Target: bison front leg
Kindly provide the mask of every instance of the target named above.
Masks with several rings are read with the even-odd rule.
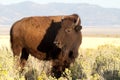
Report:
[[[62,74],[65,70],[65,68],[69,68],[70,66],[70,62],[67,60],[63,61],[58,59],[57,60],[53,60],[52,63],[52,76],[55,76],[57,78],[61,77]]]
[[[53,61],[52,67],[53,65],[52,70],[52,76],[55,76],[57,78],[61,77],[62,75],[64,76],[66,75],[63,75],[64,70],[65,72],[65,68],[69,68],[70,66],[70,62],[67,60],[63,62],[60,61],[60,60],[57,60]]]
[[[63,64],[60,60],[56,59],[58,60],[53,60],[52,63],[52,76],[55,76],[57,78],[61,77],[62,72],[64,71],[63,66]]]

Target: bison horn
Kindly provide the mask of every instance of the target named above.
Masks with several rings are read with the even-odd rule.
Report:
[[[80,22],[80,18],[78,17],[76,22],[75,25],[77,26],[79,23]]]

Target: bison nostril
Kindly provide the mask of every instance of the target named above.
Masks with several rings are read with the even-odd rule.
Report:
[[[55,40],[54,43],[58,48],[62,48],[63,46],[61,42],[62,41]]]
[[[54,45],[55,44],[58,46],[62,43],[58,41],[54,41]]]
[[[55,41],[54,40],[54,44],[57,44],[59,42]]]
[[[61,42],[57,42],[58,46],[60,43]]]

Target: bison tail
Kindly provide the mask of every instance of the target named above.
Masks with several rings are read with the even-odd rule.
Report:
[[[13,41],[13,33],[12,35],[13,29],[13,25],[12,28],[10,30],[10,43],[14,42]]]
[[[10,30],[10,37],[11,49],[13,46],[13,41],[14,43],[13,39],[14,35],[13,34],[13,27],[16,25],[14,24],[13,24]]]

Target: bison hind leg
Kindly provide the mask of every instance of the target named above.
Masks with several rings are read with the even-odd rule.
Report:
[[[13,43],[11,47],[12,49],[14,58],[15,68],[18,68],[20,59],[19,57],[21,52],[21,48],[22,50],[21,46],[18,46],[14,44]]]
[[[14,67],[13,65],[14,68],[14,70],[15,74],[14,72],[15,75],[19,72],[20,68],[20,55],[22,48],[22,47],[18,45],[18,46],[14,44],[12,44],[11,48],[13,52],[14,60],[13,58],[14,62]]]
[[[24,49],[23,47],[22,52],[20,60],[20,63],[21,71],[25,70],[24,69],[24,67],[28,58],[29,54],[29,52],[25,47]]]

